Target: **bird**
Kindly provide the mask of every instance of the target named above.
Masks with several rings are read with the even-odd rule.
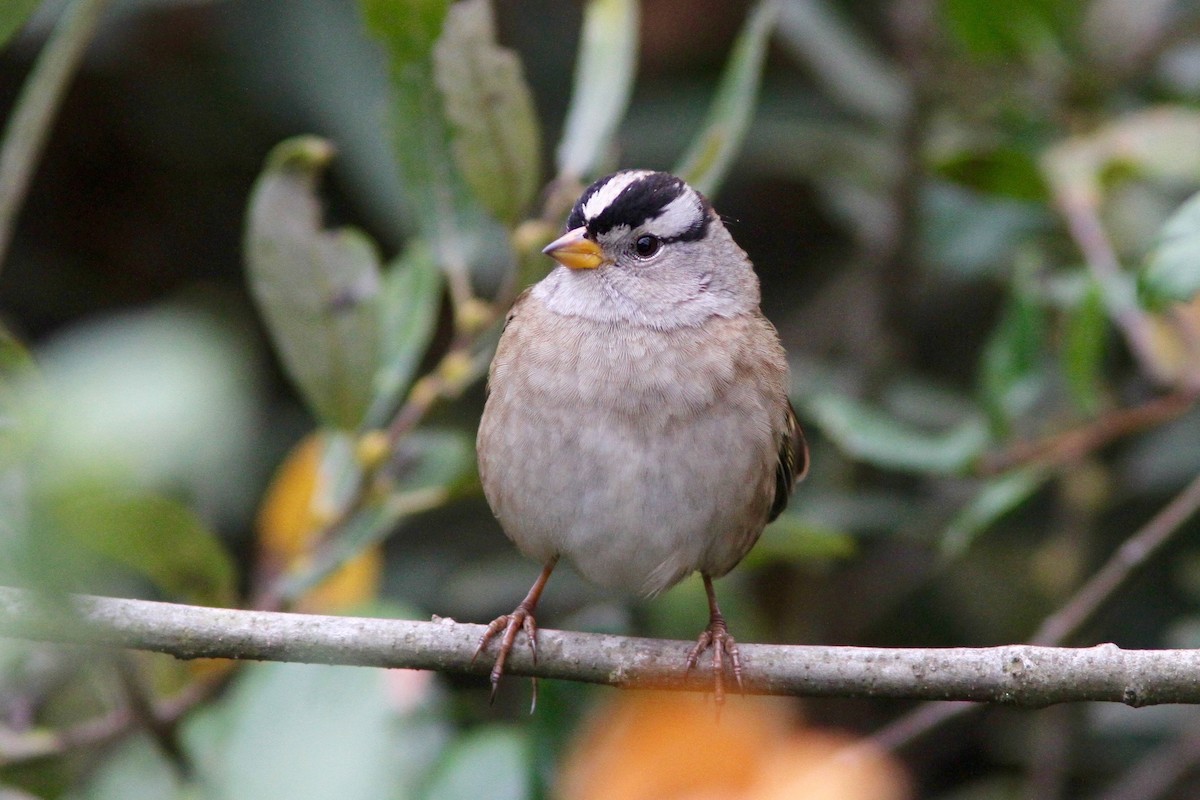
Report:
[[[508,657],[522,631],[537,662],[535,609],[560,558],[592,583],[650,597],[699,571],[709,605],[709,622],[685,658],[689,672],[711,648],[716,703],[724,701],[726,661],[740,689],[744,680],[741,656],[717,602],[712,580],[730,572],[755,544],[767,523],[778,517],[809,464],[807,444],[788,395],[789,365],[777,331],[760,310],[760,285],[752,265],[706,197],[674,174],[628,169],[600,178],[583,191],[567,217],[566,231],[542,250],[557,262],[552,272],[519,295],[507,314],[488,375],[486,400],[477,435],[478,468],[485,497],[506,535],[525,556],[543,565],[539,577],[516,609],[491,621],[478,641],[476,659],[499,636],[498,652],[490,676],[493,701]]]

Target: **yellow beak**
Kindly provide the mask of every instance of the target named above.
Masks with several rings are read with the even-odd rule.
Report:
[[[577,227],[552,242],[543,249],[543,253],[550,256],[566,267],[573,269],[595,269],[605,261],[600,247],[593,241],[585,238],[586,227]]]

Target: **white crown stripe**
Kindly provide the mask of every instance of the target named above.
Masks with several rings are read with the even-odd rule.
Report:
[[[679,237],[694,229],[698,222],[702,221],[702,209],[697,197],[691,190],[685,190],[683,194],[673,200],[663,208],[662,212],[647,225],[647,229],[663,239],[671,239]]]
[[[618,174],[598,189],[584,204],[582,208],[584,220],[593,220],[619,196],[629,185],[651,173],[644,171],[631,171]]]

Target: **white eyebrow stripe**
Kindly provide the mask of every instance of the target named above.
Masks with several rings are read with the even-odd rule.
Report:
[[[682,194],[664,207],[660,214],[647,224],[646,228],[661,238],[670,239],[679,237],[692,230],[702,222],[702,207],[696,195],[691,190],[685,190]]]
[[[582,211],[584,219],[590,221],[594,219],[615,200],[618,195],[631,184],[652,173],[644,170],[636,170],[618,174],[602,186],[583,204]]]

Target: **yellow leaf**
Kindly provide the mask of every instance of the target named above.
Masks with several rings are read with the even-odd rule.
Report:
[[[1168,384],[1191,389],[1200,389],[1200,294],[1189,302],[1173,304],[1161,313],[1149,315],[1151,365],[1158,379]]]
[[[318,432],[307,437],[294,448],[278,469],[262,503],[257,520],[260,558],[267,574],[275,574],[303,567],[324,528],[329,524],[333,515],[332,509],[323,508],[320,498],[325,496],[321,460],[324,449],[323,435]],[[346,563],[297,602],[297,609],[312,612],[327,612],[359,605],[374,598],[378,594],[383,564],[381,550],[376,545]]]

